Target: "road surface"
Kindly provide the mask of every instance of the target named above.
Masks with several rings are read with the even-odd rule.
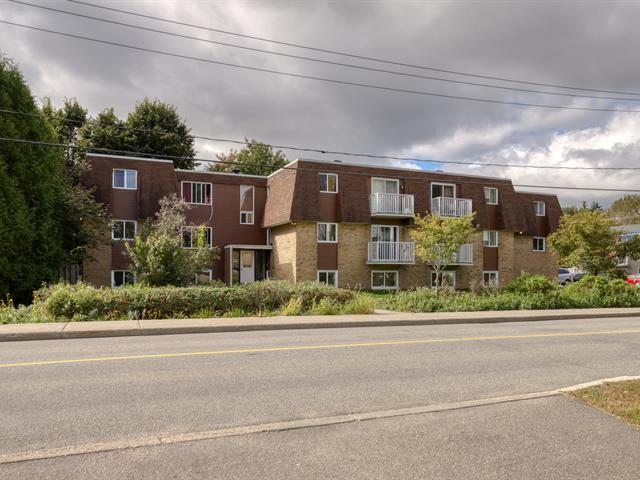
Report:
[[[51,478],[422,478],[640,478],[640,431],[575,401],[555,396],[463,408],[456,403],[546,391],[603,378],[640,374],[640,319],[628,318],[494,324],[278,331],[62,340],[2,343],[0,351],[0,478],[22,479]],[[361,412],[369,416],[366,421],[343,423],[333,420]],[[274,425],[270,432],[258,433],[262,424]],[[433,408],[439,411],[415,414],[416,410]]]

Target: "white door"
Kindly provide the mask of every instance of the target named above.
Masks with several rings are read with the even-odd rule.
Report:
[[[244,283],[253,282],[255,278],[254,251],[246,250],[240,251],[240,283]]]

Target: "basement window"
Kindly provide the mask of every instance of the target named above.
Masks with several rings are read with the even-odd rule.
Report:
[[[391,290],[399,288],[399,275],[398,271],[371,271],[371,288],[374,290]]]
[[[338,272],[334,270],[319,270],[317,273],[317,281],[333,287],[338,287]]]
[[[135,285],[135,275],[132,271],[122,270],[111,270],[111,284],[112,288],[117,288],[122,287],[126,285]]]
[[[499,271],[483,271],[483,286],[489,288],[497,288],[499,285]]]

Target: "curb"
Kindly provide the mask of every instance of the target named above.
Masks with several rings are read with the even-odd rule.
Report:
[[[257,331],[340,328],[385,327],[392,326],[413,326],[479,324],[581,319],[588,318],[619,318],[640,317],[640,310],[628,311],[621,309],[621,311],[595,312],[587,310],[582,312],[569,312],[547,313],[519,311],[506,314],[502,312],[493,312],[496,316],[486,317],[469,317],[469,312],[464,316],[456,317],[450,315],[438,318],[410,318],[417,314],[406,314],[409,318],[375,318],[375,314],[371,315],[372,319],[342,320],[324,320],[301,322],[288,321],[265,323],[247,322],[235,324],[169,326],[143,326],[138,322],[139,327],[119,328],[119,321],[113,321],[112,328],[103,328],[75,330],[67,330],[66,326],[73,322],[66,323],[63,329],[52,331],[31,331],[2,333],[2,326],[0,326],[0,342],[64,339],[85,338],[96,338],[130,336],[163,335]],[[33,326],[43,326],[51,324],[23,324]],[[401,313],[394,313],[393,316],[401,316]],[[489,312],[474,312],[485,314]]]

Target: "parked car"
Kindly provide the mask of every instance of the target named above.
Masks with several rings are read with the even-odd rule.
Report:
[[[573,275],[569,270],[564,268],[560,268],[558,273],[557,280],[558,284],[563,285],[565,285],[570,282],[573,281]]]
[[[626,282],[632,285],[640,287],[640,275],[630,275],[625,278]]]
[[[585,275],[584,273],[575,273],[574,275],[573,273],[572,280],[574,282],[576,282],[582,279]]]

